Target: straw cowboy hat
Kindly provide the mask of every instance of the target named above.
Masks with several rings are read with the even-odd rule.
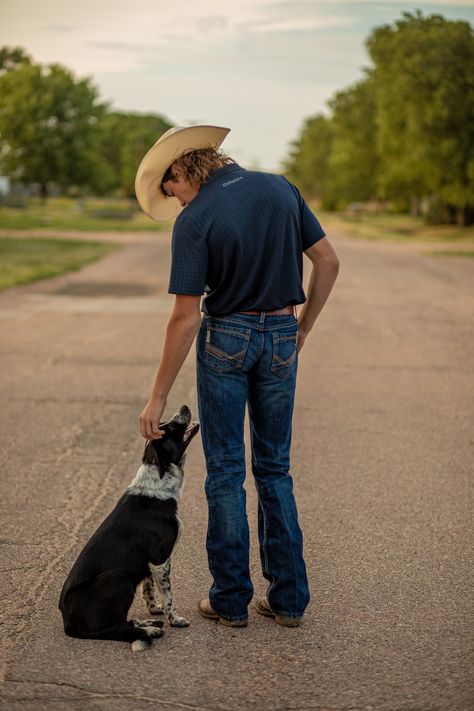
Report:
[[[169,166],[177,159],[187,152],[212,146],[218,148],[231,129],[215,126],[197,125],[189,127],[173,127],[163,134],[143,158],[138,169],[135,181],[135,189],[137,198],[141,208],[152,219],[158,221],[171,219],[177,216],[182,208],[177,198],[164,196],[160,189],[162,179]]]

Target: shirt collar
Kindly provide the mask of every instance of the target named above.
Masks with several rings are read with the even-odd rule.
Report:
[[[241,166],[236,163],[224,165],[223,167],[217,168],[211,171],[205,182],[201,185],[201,189],[208,185],[217,179],[222,177],[230,173],[238,170],[242,170]]]

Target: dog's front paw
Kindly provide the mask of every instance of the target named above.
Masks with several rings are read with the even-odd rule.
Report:
[[[161,638],[164,634],[164,630],[160,627],[146,627],[148,628],[144,628],[147,632],[149,636],[149,638],[154,639]]]
[[[134,626],[142,628],[145,627],[157,627],[161,628],[164,624],[162,620],[150,619],[146,619],[148,620],[139,620],[141,621],[134,620]]]
[[[182,617],[175,615],[169,618],[169,622],[170,626],[175,627],[186,627],[190,625],[189,621],[183,617]]]
[[[164,635],[164,630],[160,627],[154,625],[152,626],[140,626],[140,629],[146,632],[147,636],[150,641],[154,639],[158,639]]]

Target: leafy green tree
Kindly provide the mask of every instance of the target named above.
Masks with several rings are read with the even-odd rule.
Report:
[[[130,197],[135,196],[134,185],[136,172],[140,162],[146,152],[171,125],[166,119],[159,115],[151,114],[141,114],[113,111],[104,114],[97,125],[97,134],[98,146],[97,153],[98,165],[97,172],[93,178],[92,185],[98,193],[105,193],[117,190]]]
[[[385,199],[402,208],[428,206],[427,218],[432,221],[455,221],[466,225],[474,222],[474,31],[468,22],[447,20],[439,15],[424,16],[418,11],[404,14],[395,24],[378,27],[368,36],[367,47],[374,66],[366,72],[365,80],[335,94],[329,103],[331,114],[328,118],[319,115],[306,120],[297,140],[293,143],[285,167],[288,175],[309,195],[321,197],[325,206],[340,207],[351,200],[363,200],[372,196]]]
[[[329,118],[320,114],[306,120],[297,141],[293,142],[285,168],[286,176],[298,185],[307,196],[320,199],[324,208],[337,209],[354,200],[364,200],[375,196],[377,163],[374,116],[375,111],[375,91],[372,79],[369,75],[366,79],[345,90],[339,92],[328,102],[333,114]]]
[[[376,179],[378,163],[375,135],[375,87],[372,78],[368,77],[345,90],[337,92],[328,103],[332,111],[331,125],[333,138],[328,163],[329,176],[327,186],[329,201],[342,207],[349,202],[366,200],[376,196]]]
[[[91,189],[102,195],[118,191],[133,197],[136,170],[143,155],[171,125],[163,117],[153,114],[140,114],[110,111],[105,103],[99,102],[97,91],[89,79],[76,79],[68,69],[57,64],[46,66],[35,64],[22,48],[0,48],[0,161],[3,171],[13,178],[28,183],[38,183],[45,198],[52,184],[66,190],[71,186]]]
[[[27,54],[23,48],[17,47],[0,47],[0,75],[17,68],[20,64],[31,64],[31,57]]]
[[[95,145],[95,125],[106,109],[105,105],[98,102],[97,91],[89,79],[77,80],[67,68],[57,64],[46,66],[22,61],[0,76],[0,160],[3,170],[13,178],[31,183],[39,183],[43,198],[47,196],[49,184],[55,184],[62,187],[88,185],[96,162]]]
[[[293,182],[310,198],[322,198],[327,191],[329,175],[329,159],[333,137],[332,124],[330,119],[320,113],[307,119],[304,123],[299,136],[291,145],[289,155],[283,167],[286,177]]]
[[[368,51],[375,65],[373,75],[376,87],[376,115],[378,150],[381,162],[378,178],[380,190],[384,197],[421,200],[428,197],[433,205],[443,203],[449,216],[466,225],[474,219],[474,36],[472,27],[467,22],[447,20],[439,15],[425,17],[418,11],[413,14],[403,12],[403,18],[393,25],[376,28],[367,39]]]

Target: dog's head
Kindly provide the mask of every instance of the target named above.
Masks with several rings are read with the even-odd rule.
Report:
[[[195,422],[191,422],[191,412],[187,406],[183,404],[168,422],[160,422],[160,428],[165,434],[159,439],[148,441],[145,447],[143,458],[143,463],[150,464],[157,466],[161,477],[171,463],[182,467],[184,464],[186,450],[191,441],[199,430],[199,423]]]

